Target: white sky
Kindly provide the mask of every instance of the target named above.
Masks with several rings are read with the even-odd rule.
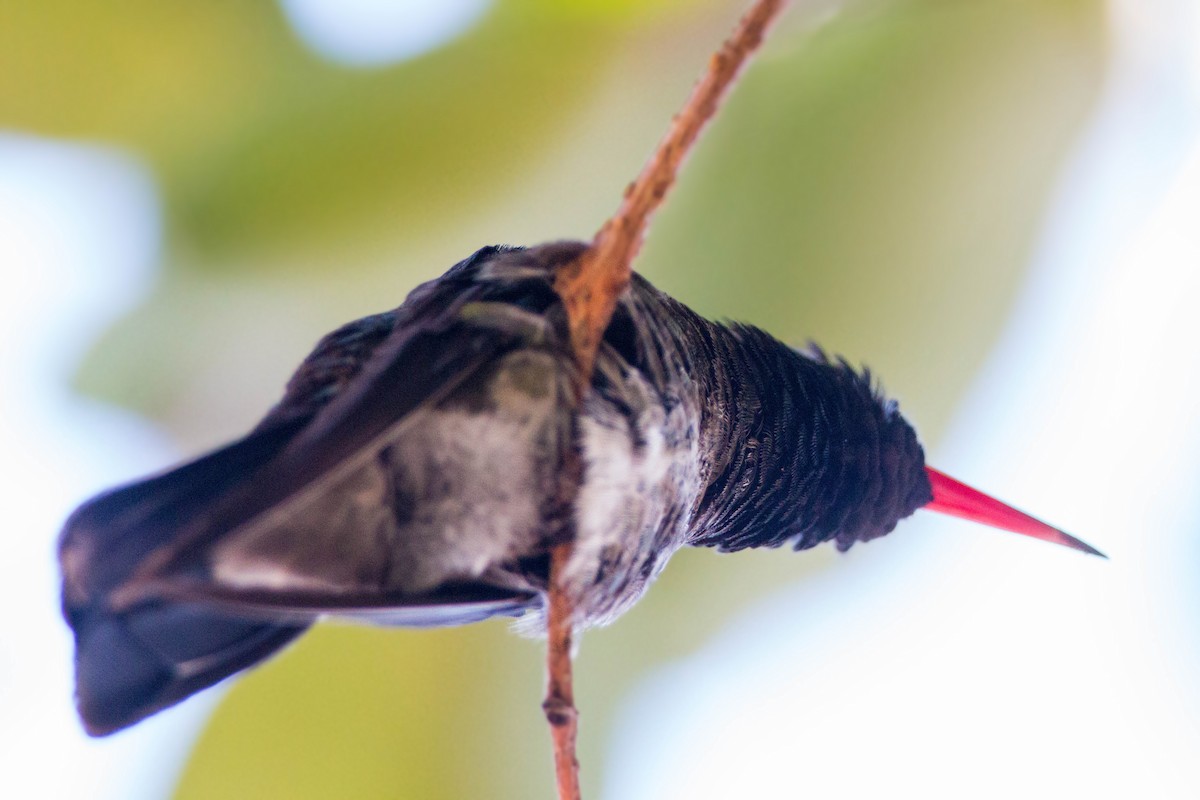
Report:
[[[490,0],[279,0],[289,21],[303,41],[314,50],[330,60],[352,66],[379,66],[412,58],[434,49],[468,30],[491,6]]]

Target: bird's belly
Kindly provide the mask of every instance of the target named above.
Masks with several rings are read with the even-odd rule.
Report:
[[[632,414],[595,399],[587,405],[579,423],[585,472],[576,507],[577,536],[567,571],[568,586],[576,597],[578,623],[585,625],[604,625],[614,620],[638,600],[665,565],[671,554],[685,543],[688,526],[702,490],[696,429],[690,407],[680,406],[668,412],[660,403],[647,403]]]

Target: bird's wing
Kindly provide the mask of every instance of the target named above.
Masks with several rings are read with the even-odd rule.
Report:
[[[298,592],[287,581],[238,593],[212,581],[211,552],[233,532],[269,524],[270,514],[308,493],[326,491],[337,470],[399,429],[506,352],[527,344],[528,321],[540,315],[518,310],[514,318],[472,279],[471,262],[498,252],[490,247],[415,293],[396,311],[351,323],[324,339],[292,379],[284,398],[257,429],[239,441],[169,472],[104,493],[81,506],[66,522],[60,541],[64,614],[75,633],[78,704],[87,729],[97,736],[121,729],[269,656],[297,636],[321,613],[340,613],[389,624],[446,626],[521,611],[533,595],[481,581],[406,596],[358,591],[337,568],[343,553],[335,550],[309,564],[328,573],[323,587]],[[371,548],[370,531],[351,532],[340,544],[349,553]]]
[[[82,507],[67,524],[61,553],[68,590],[77,585],[107,594],[111,609],[125,609],[154,598],[209,604],[228,613],[274,621],[301,623],[325,612],[416,625],[453,624],[493,613],[512,613],[532,600],[529,594],[484,584],[458,586],[443,595],[438,587],[412,595],[387,588],[379,576],[388,569],[391,508],[349,501],[353,493],[381,489],[361,483],[366,472],[403,430],[421,422],[420,410],[432,406],[510,351],[528,343],[529,330],[518,330],[523,321],[542,331],[538,316],[492,303],[461,302],[386,338],[343,390],[302,424],[286,420],[171,473],[108,494]],[[222,545],[253,540],[256,573],[251,580],[218,581],[221,553],[246,550]]]
[[[333,613],[381,623],[420,626],[461,624],[501,614],[517,614],[530,603],[534,595],[479,582],[411,596],[358,587],[344,563],[378,557],[371,530],[348,530],[329,552],[302,559],[307,567],[300,592],[282,564],[278,586],[238,590],[212,580],[211,550],[232,532],[270,523],[270,516],[305,493],[320,492],[341,465],[406,423],[415,411],[439,399],[518,341],[517,337],[463,320],[461,303],[407,331],[395,331],[381,341],[362,368],[314,412],[277,409],[262,427],[235,443],[167,473],[108,492],[81,506],[66,523],[60,542],[64,613],[76,637],[77,702],[86,727],[94,736],[114,732],[179,701],[263,659],[290,642],[321,614]]]

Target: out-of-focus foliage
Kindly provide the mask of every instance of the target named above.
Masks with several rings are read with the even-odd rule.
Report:
[[[272,257],[322,246],[346,249],[347,239],[381,227],[391,232],[418,230],[461,213],[472,213],[535,160],[551,132],[587,95],[614,30],[576,23],[566,16],[532,13],[519,3],[502,4],[472,33],[421,59],[384,69],[364,71],[333,67],[308,52],[288,29],[279,9],[268,3],[129,2],[116,9],[69,0],[15,5],[1,31],[3,121],[48,135],[97,138],[130,146],[149,159],[162,177],[175,245],[189,251],[193,268],[222,268],[230,258],[253,258],[260,267],[280,265]]]
[[[270,663],[235,686],[198,744],[177,796],[181,798],[255,797],[304,798],[356,797],[462,798],[550,796],[554,791],[541,729],[544,723],[538,701],[542,674],[540,649],[527,643],[516,643],[499,624],[439,632],[389,631],[330,625],[309,634],[287,657]]]
[[[0,125],[36,133],[117,143],[149,161],[160,179],[168,225],[163,277],[151,300],[108,334],[83,367],[79,385],[89,393],[154,414],[191,448],[238,434],[274,400],[289,370],[321,333],[346,320],[399,303],[406,291],[484,244],[588,236],[610,211],[743,3],[664,1],[655,4],[502,0],[470,34],[420,59],[375,71],[328,65],[305,50],[270,3],[44,0],[0,5]],[[782,26],[706,138],[653,232],[639,266],[661,285],[706,313],[752,321],[798,344],[810,337],[878,369],[929,438],[996,334],[1030,246],[1056,167],[1096,93],[1103,61],[1102,6],[1090,0],[908,0],[855,6],[813,36],[794,20]],[[488,624],[456,631],[420,632],[324,627],[234,686],[199,743],[178,790],[181,797],[532,797],[550,794],[549,748],[539,710],[541,649]],[[585,788],[595,796],[607,726],[623,691],[652,665],[697,645],[730,612],[769,587],[828,565],[833,555],[684,553],[640,606],[614,628],[587,636],[578,666]]]

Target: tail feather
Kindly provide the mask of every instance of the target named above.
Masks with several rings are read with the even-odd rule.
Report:
[[[287,626],[262,623],[215,614],[203,607],[173,603],[151,602],[116,615],[94,608],[73,615],[72,623],[76,633],[76,676],[78,709],[87,732],[94,736],[108,735],[176,703],[271,655],[305,630],[307,626]]]
[[[154,599],[125,609],[113,609],[109,599],[151,552],[172,540],[179,530],[197,519],[248,474],[258,470],[282,449],[303,423],[299,419],[256,432],[231,445],[164,474],[105,493],[83,505],[66,522],[58,550],[63,570],[63,612],[76,637],[77,707],[88,733],[98,736],[115,732],[183,699],[270,655],[301,633],[308,625],[291,619],[284,625],[232,616],[202,605]]]

